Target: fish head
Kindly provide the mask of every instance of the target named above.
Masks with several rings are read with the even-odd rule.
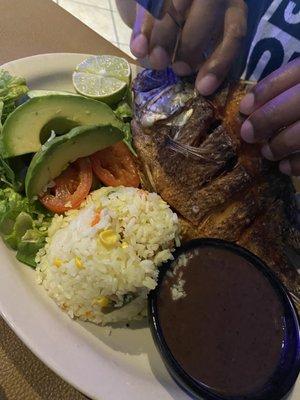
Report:
[[[152,127],[156,122],[168,119],[171,115],[179,114],[189,100],[197,97],[197,93],[193,85],[188,80],[179,78],[175,74],[172,69],[169,68],[163,71],[145,70],[138,75],[133,84],[135,115],[143,127]]]

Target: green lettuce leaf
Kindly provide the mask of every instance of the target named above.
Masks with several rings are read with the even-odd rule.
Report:
[[[21,212],[17,217],[14,224],[12,229],[10,229],[10,233],[6,234],[3,235],[4,240],[12,249],[17,250],[19,244],[23,237],[29,229],[31,229],[33,225],[33,220],[31,216],[27,213],[23,211],[21,211]]]
[[[1,123],[3,124],[8,115],[16,108],[16,101],[22,96],[27,93],[29,89],[28,88],[25,79],[20,77],[14,77],[10,75],[6,70],[0,69],[0,109]]]
[[[2,122],[3,107],[4,109],[4,103],[1,99],[0,101],[0,134],[1,134],[3,126],[1,120]],[[0,149],[2,153],[2,139],[1,141],[1,149]]]
[[[3,124],[8,116],[16,107],[16,103],[23,95],[27,93],[28,89],[26,85],[25,79],[18,77],[14,77],[10,75],[6,70],[0,69],[0,155],[3,154],[3,144],[1,132],[2,130]],[[3,184],[12,188],[17,191],[21,188],[22,184],[16,178],[14,172],[8,162],[0,156],[0,186],[3,186]]]
[[[131,124],[129,122],[124,124],[122,129],[124,133],[124,138],[123,140],[128,147],[130,151],[131,151],[133,155],[137,157],[137,154],[134,148],[133,149],[132,140]]]
[[[40,203],[30,203],[27,198],[18,193],[10,187],[0,189],[0,234],[7,245],[17,251],[17,258],[28,265],[35,267],[35,257],[38,250],[44,246],[49,226],[52,218],[52,214],[45,210]]]
[[[36,264],[35,260],[37,252],[43,247],[44,247],[47,234],[47,230],[41,231],[37,227],[27,230],[19,242],[17,250],[16,257],[19,261],[31,267],[35,268]]]
[[[125,121],[132,118],[132,109],[128,103],[124,101],[120,102],[122,103],[119,103],[115,111],[116,116],[120,119],[124,121]]]
[[[132,107],[132,93],[129,87],[128,89],[125,98],[118,104],[114,110],[114,112],[117,118],[121,121],[121,125],[120,127],[122,130],[124,134],[124,138],[123,140],[133,154],[133,155],[137,156],[135,149],[133,148],[132,139],[131,124],[131,120],[133,116]]]
[[[18,192],[21,188],[22,186],[22,182],[16,178],[15,172],[12,169],[6,160],[3,159],[1,155],[0,156],[0,186],[5,186],[9,187]],[[1,137],[0,139],[0,155],[1,153]]]

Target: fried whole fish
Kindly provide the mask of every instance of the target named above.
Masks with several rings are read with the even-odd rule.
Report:
[[[246,90],[245,84],[226,85],[215,95],[206,99],[195,92],[193,82],[177,78],[171,70],[160,72],[145,70],[133,82],[134,99],[133,140],[138,155],[141,178],[145,189],[157,192],[178,214],[181,220],[183,239],[186,240],[197,237],[210,237],[219,238],[235,242],[250,250],[266,262],[288,288],[300,311],[300,276],[286,254],[286,247],[300,252],[300,236],[296,226],[296,208],[293,185],[290,178],[280,173],[276,164],[263,159],[260,153],[260,146],[247,144],[242,141],[239,134],[242,118],[238,111],[240,101]]]

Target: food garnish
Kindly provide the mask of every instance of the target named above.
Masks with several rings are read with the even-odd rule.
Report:
[[[111,108],[105,104],[101,102],[81,96],[77,96],[66,94],[52,94],[41,96],[30,99],[18,107],[8,116],[3,127],[3,155],[7,158],[40,151],[43,145],[50,136],[52,130],[59,136],[66,134],[73,128],[81,126],[91,126],[105,124],[110,124],[123,130],[124,123],[118,119]]]
[[[27,87],[25,79],[21,77],[14,77],[10,75],[6,70],[0,69],[0,132],[3,123],[4,123],[7,117],[16,107],[16,102],[24,95],[28,92],[28,87]]]
[[[286,285],[297,301],[300,311],[300,276],[286,255],[285,246],[291,247],[299,252],[300,234],[297,228],[297,210],[295,202],[294,189],[291,179],[281,174],[276,164],[267,161],[262,157],[260,146],[249,145],[242,141],[240,134],[241,120],[239,112],[239,103],[245,93],[246,88],[243,82],[232,85],[227,85],[208,99],[198,95],[192,96],[189,79],[180,79],[170,70],[157,72],[148,70],[139,75],[133,83],[134,97],[133,139],[142,172],[144,187],[149,190],[155,188],[180,216],[185,240],[201,237],[213,237],[239,243],[263,259]]]
[[[140,313],[144,311],[149,290],[155,288],[159,265],[171,258],[179,239],[179,227],[177,217],[170,208],[157,194],[145,192],[141,197],[138,189],[125,187],[104,187],[90,194],[79,210],[66,212],[63,216],[55,215],[52,221],[46,246],[37,254],[38,266],[36,276],[51,298],[71,316],[101,324],[131,320],[139,317]],[[91,227],[91,221],[99,208],[102,208],[100,223]],[[62,261],[57,268],[52,261],[58,258]]]
[[[90,156],[93,170],[96,175],[102,183],[108,186],[120,186],[137,187],[140,185],[140,181],[136,163],[127,146],[123,142],[119,142],[105,149],[98,151]]]
[[[16,256],[18,260],[35,268],[36,264],[36,253],[44,246],[48,233],[48,229],[54,213],[63,213],[68,210],[78,208],[91,191],[102,186],[92,170],[90,160],[86,157],[106,146],[123,139],[129,152],[134,153],[131,143],[130,119],[132,114],[131,107],[131,97],[129,87],[131,73],[127,62],[103,57],[102,62],[111,64],[109,68],[111,74],[115,74],[114,78],[122,80],[126,88],[120,103],[115,103],[113,109],[99,101],[78,94],[57,90],[29,90],[24,79],[12,76],[7,72],[0,69],[0,133],[3,125],[3,132],[0,138],[0,234],[7,245],[17,251]],[[116,127],[105,129],[106,133],[91,134],[92,126],[104,124]],[[64,261],[56,256],[55,266],[59,269]],[[100,223],[100,213],[93,219],[93,226]],[[78,133],[82,140],[78,142]],[[74,143],[74,132],[77,137]],[[104,141],[99,137],[106,137]],[[81,264],[77,261],[77,267]],[[91,176],[93,183],[91,187]]]
[[[127,90],[127,86],[130,82],[131,78],[131,69],[129,63],[124,58],[108,55],[101,55],[99,56],[93,56],[89,57],[78,65],[73,75],[73,83],[76,91],[84,96],[100,100],[110,105],[115,104],[121,101],[125,95]]]
[[[54,179],[54,185],[46,190],[47,191],[39,196],[39,200],[46,208],[54,213],[62,213],[71,209],[78,208],[84,199],[86,198],[90,191],[92,184],[92,171],[89,159],[87,158],[81,158],[69,166],[58,178]]]
[[[25,184],[26,194],[30,200],[39,195],[43,192],[45,187],[54,179],[58,177],[68,164],[82,157],[86,157],[95,151],[102,149],[113,144],[118,141],[122,140],[123,134],[121,130],[111,125],[101,125],[97,126],[82,126],[74,128],[68,133],[64,135],[57,136],[45,144],[42,149],[35,154],[31,161],[26,175]]]

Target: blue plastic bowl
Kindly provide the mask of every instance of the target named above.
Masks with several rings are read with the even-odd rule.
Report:
[[[237,245],[222,240],[214,239],[196,239],[187,243],[176,251],[174,255],[174,260],[168,263],[161,268],[156,289],[150,292],[148,303],[148,312],[151,331],[156,346],[170,374],[180,387],[194,399],[221,400],[279,400],[284,398],[292,389],[296,381],[300,371],[300,330],[299,319],[296,308],[287,290],[263,261],[247,250]],[[186,373],[173,356],[164,338],[158,315],[157,297],[166,273],[179,256],[187,251],[202,246],[216,248],[220,248],[231,251],[247,260],[267,278],[275,290],[282,304],[284,312],[285,328],[285,333],[284,344],[279,365],[269,380],[265,385],[255,392],[247,395],[227,396],[220,395]]]

